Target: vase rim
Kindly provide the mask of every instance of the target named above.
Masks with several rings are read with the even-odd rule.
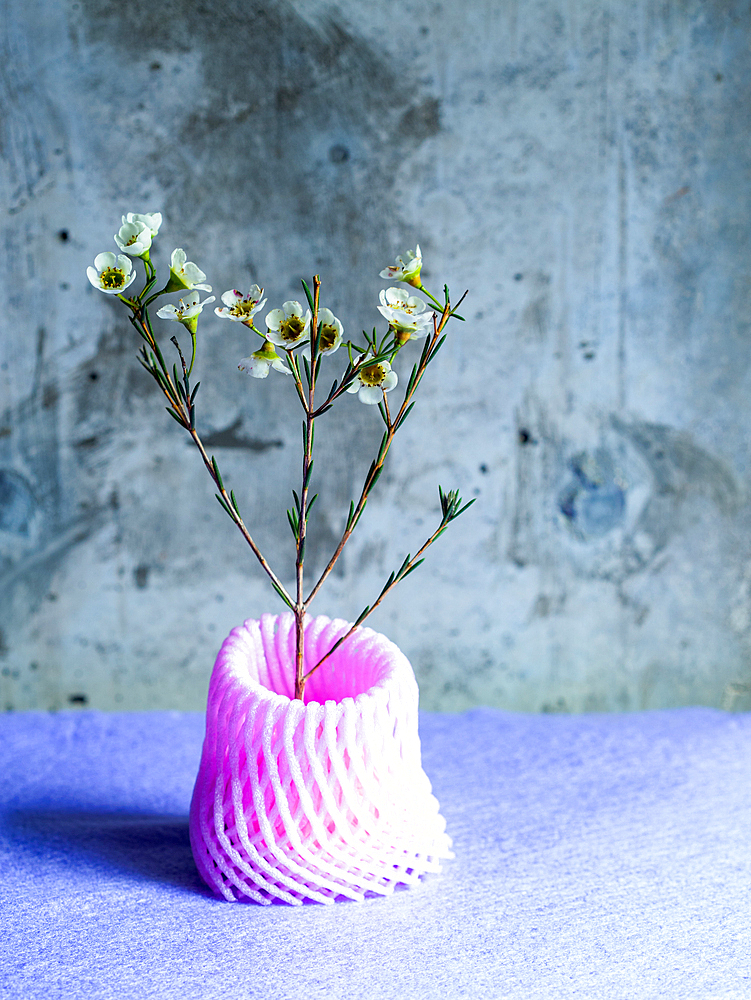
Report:
[[[402,687],[404,681],[410,679],[414,684],[414,675],[408,659],[395,643],[386,636],[367,626],[360,626],[347,642],[356,641],[358,646],[368,643],[369,648],[366,652],[380,654],[383,664],[376,680],[361,691],[341,697],[305,698],[302,702],[263,683],[250,665],[257,651],[248,646],[249,637],[257,637],[263,625],[268,626],[270,619],[289,625],[294,616],[291,612],[277,614],[266,613],[257,618],[246,619],[242,624],[233,628],[222,644],[217,661],[223,660],[237,681],[257,698],[266,703],[289,703],[288,709],[297,703],[302,711],[319,709],[330,703],[341,706],[351,703],[363,708],[370,700],[380,701],[388,698],[393,689]],[[322,614],[308,616],[305,623],[306,632],[312,626],[318,626],[319,630],[333,626],[340,634],[350,628],[352,623]],[[319,669],[326,670],[325,664]]]

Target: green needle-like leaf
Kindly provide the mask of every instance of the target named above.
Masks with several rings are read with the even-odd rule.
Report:
[[[296,540],[298,535],[297,521],[296,517],[293,512],[287,509],[287,515],[290,527]]]
[[[428,359],[427,363],[430,363],[435,357],[438,352],[445,341],[447,336],[445,333],[437,343],[431,353]]]
[[[469,508],[475,502],[477,498],[474,498],[467,503],[459,510],[458,510],[454,516],[457,517]]]
[[[288,608],[294,610],[293,604],[289,601],[287,597],[274,580],[271,580],[272,585],[277,593]]]
[[[421,354],[419,365],[420,369],[424,367],[426,363],[430,350],[430,345],[431,341],[427,337]]]
[[[300,279],[302,284],[305,292],[306,297],[308,301],[311,312],[314,311],[314,299],[312,294],[307,284],[304,279]]]
[[[412,572],[424,562],[424,558],[421,558],[414,563],[404,574],[403,579],[407,576]]]
[[[363,611],[355,622],[355,626],[359,626],[362,621],[366,618],[370,611],[370,606],[368,605]]]
[[[227,514],[232,518],[232,513],[230,509],[226,503],[223,499],[219,494],[215,494],[216,499],[217,499]]]
[[[212,466],[216,477],[216,481],[221,491],[224,491],[224,484],[215,458],[212,454],[211,460]]]
[[[409,405],[399,420],[397,421],[396,428],[400,427],[403,422],[404,422],[414,406],[416,401],[412,401]]]

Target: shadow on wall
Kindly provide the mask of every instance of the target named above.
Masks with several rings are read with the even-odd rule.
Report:
[[[148,64],[155,95],[179,90],[183,66],[200,67],[199,100],[169,101],[173,142],[155,145],[148,160],[168,198],[166,210],[170,220],[197,233],[207,226],[230,222],[234,231],[257,229],[260,224],[313,240],[319,249],[322,236],[332,265],[343,262],[342,275],[360,264],[366,248],[383,243],[392,221],[389,208],[397,167],[411,150],[441,129],[439,99],[419,81],[408,59],[399,66],[352,34],[333,10],[308,20],[292,4],[279,0],[270,3],[214,1],[197,7],[175,2],[161,4],[158,19],[147,4],[112,5],[101,0],[82,0],[77,27],[90,46],[105,43],[116,62]],[[93,84],[95,101],[104,100],[117,119],[118,107],[103,81]],[[119,171],[117,143],[109,143],[102,151],[112,157],[111,170]],[[122,128],[131,129],[130,108],[122,107]]]

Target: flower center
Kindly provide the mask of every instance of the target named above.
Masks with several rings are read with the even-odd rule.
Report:
[[[359,372],[359,378],[364,385],[370,387],[377,387],[384,381],[386,373],[384,367],[380,364],[376,364],[365,367]]]
[[[327,324],[319,325],[320,345],[321,352],[330,350],[335,345],[337,334],[337,329],[333,325]]]
[[[137,242],[138,242],[138,235],[134,235],[127,241],[126,246],[131,246]]]
[[[237,303],[230,308],[230,315],[246,318],[252,317],[253,311],[256,304],[256,301],[249,299]]]
[[[125,283],[125,275],[122,269],[110,267],[104,270],[100,276],[101,287],[112,289],[119,288]]]
[[[298,340],[304,331],[305,325],[300,317],[293,315],[285,319],[281,324],[279,332],[284,341],[291,342]]]

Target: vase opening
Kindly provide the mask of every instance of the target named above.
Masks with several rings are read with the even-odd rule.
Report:
[[[363,694],[375,686],[386,683],[394,669],[393,655],[382,647],[374,648],[371,642],[363,642],[363,633],[356,632],[331,654],[306,683],[303,700],[305,704],[331,701],[338,702]],[[257,684],[272,692],[292,699],[294,695],[294,680],[296,639],[294,616],[290,615],[263,616],[256,626],[255,641],[233,650],[235,672],[253,685]],[[332,621],[323,617],[311,617],[305,622],[304,662],[306,671],[313,667],[349,629],[349,624],[341,620]]]

